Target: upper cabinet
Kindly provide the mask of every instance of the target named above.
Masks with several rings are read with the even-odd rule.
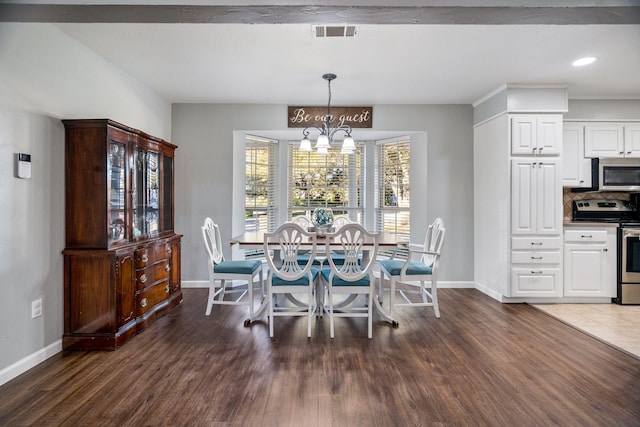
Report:
[[[640,157],[640,124],[622,123],[591,123],[585,125],[585,157],[592,158],[633,158]]]
[[[558,114],[514,114],[510,116],[512,155],[560,155],[562,147],[562,115]]]
[[[579,124],[569,123],[564,123],[563,127],[562,170],[562,182],[564,187],[592,187],[591,164],[591,160],[584,155],[584,126]]]
[[[176,146],[167,142],[109,120],[65,120],[66,136],[66,167],[65,171],[66,191],[66,248],[83,248],[104,249],[115,248],[132,243],[173,234],[173,160]]]

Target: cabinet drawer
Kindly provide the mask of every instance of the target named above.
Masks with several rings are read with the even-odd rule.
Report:
[[[573,230],[565,230],[565,242],[592,243],[603,243],[607,241],[607,230],[577,229]]]
[[[152,285],[155,281],[154,267],[148,267],[148,268],[136,270],[136,289],[141,290]]]
[[[144,268],[148,266],[153,264],[155,260],[153,248],[142,248],[135,251],[135,256],[136,268]]]
[[[167,259],[170,257],[172,251],[172,247],[171,243],[163,243],[158,245],[154,247],[155,256],[155,260],[158,261],[162,260]]]
[[[168,279],[171,269],[171,263],[167,260],[155,264],[146,268],[136,270],[136,289],[141,290],[150,286],[159,281]]]
[[[555,249],[559,250],[562,245],[561,237],[512,237],[512,250],[538,250]]]
[[[137,307],[137,315],[141,316],[152,309],[155,306],[163,301],[168,299],[170,288],[168,281],[163,281],[144,291],[136,295]]]
[[[561,255],[560,251],[551,251],[547,252],[541,251],[513,251],[511,260],[513,264],[559,264],[561,261]]]

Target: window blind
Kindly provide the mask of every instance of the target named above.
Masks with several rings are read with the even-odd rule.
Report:
[[[278,168],[278,142],[259,137],[247,136],[245,151],[245,231],[273,231],[277,226],[277,184],[276,180]]]
[[[348,215],[353,222],[363,223],[362,193],[363,183],[364,149],[358,146],[353,154],[342,154],[339,147],[330,147],[327,154],[319,154],[315,151],[305,152],[298,149],[298,143],[290,143],[289,149],[288,200],[288,218],[303,215],[311,219],[311,214],[316,207],[331,207],[335,215]]]
[[[379,143],[377,147],[375,180],[377,189],[376,204],[376,230],[393,233],[409,238],[410,232],[410,143],[407,137],[403,139]]]

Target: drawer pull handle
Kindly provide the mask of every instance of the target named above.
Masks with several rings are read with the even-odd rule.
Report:
[[[168,253],[166,254],[171,254],[172,252],[172,248],[168,247],[170,248],[167,248],[166,252]]]
[[[609,249],[605,248],[604,247],[603,252],[607,252],[608,250]]]
[[[544,272],[540,271],[531,271],[531,274],[541,274]]]
[[[146,283],[148,279],[147,275],[146,274],[142,274],[140,277],[140,282],[142,283]]]
[[[531,245],[541,245],[544,243],[540,242],[531,242]]]
[[[164,268],[166,272],[169,272],[171,270],[171,266],[168,264],[164,266],[166,267]]]
[[[591,238],[594,236],[590,235],[581,235],[581,238]]]
[[[143,298],[140,303],[142,308],[145,308],[148,304],[148,300],[147,298]]]
[[[165,293],[167,293],[167,295],[170,291],[170,285],[166,285],[165,289]]]
[[[143,254],[141,258],[141,261],[145,263],[148,262],[149,259],[147,254]]]
[[[534,260],[541,260],[544,258],[541,256],[537,257],[531,256],[531,259]]]

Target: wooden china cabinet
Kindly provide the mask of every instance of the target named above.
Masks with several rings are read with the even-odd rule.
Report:
[[[66,244],[64,252],[64,325],[63,348],[79,350],[114,350],[143,330],[160,315],[182,301],[180,278],[180,262],[181,236],[174,231],[174,154],[176,145],[107,119],[63,120],[65,128]]]

